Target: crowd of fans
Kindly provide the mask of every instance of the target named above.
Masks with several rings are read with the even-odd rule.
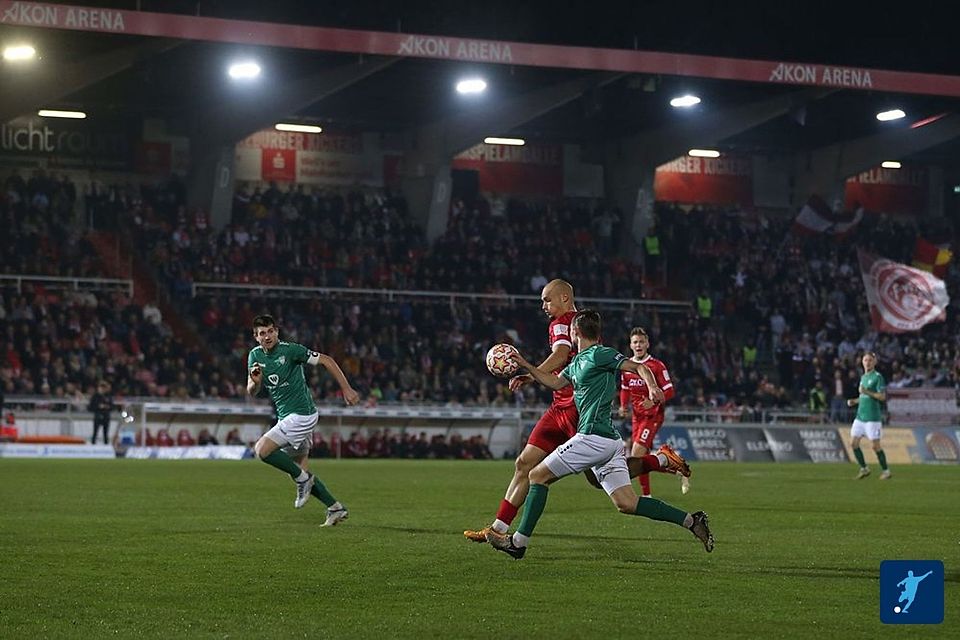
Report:
[[[918,333],[905,335],[879,334],[872,330],[857,254],[859,248],[909,265],[918,234],[936,241],[953,239],[944,220],[916,225],[880,216],[869,216],[845,238],[794,233],[791,218],[715,210],[686,212],[665,205],[659,209],[657,230],[674,278],[686,285],[703,331],[699,341],[660,352],[684,377],[697,392],[696,405],[757,404],[764,406],[801,406],[835,415],[842,413],[842,399],[856,396],[859,378],[859,358],[866,349],[876,351],[890,386],[956,386],[960,366],[957,313],[948,310],[946,322],[930,324]],[[953,265],[947,275],[948,290],[956,291],[960,273]]]
[[[568,202],[501,200],[453,201],[447,231],[429,247],[402,198],[374,191],[238,187],[230,226],[215,231],[203,212],[185,207],[183,185],[175,180],[156,187],[89,187],[81,195],[68,178],[54,178],[38,171],[26,179],[15,172],[4,180],[0,214],[9,230],[3,241],[5,273],[100,276],[101,267],[82,229],[107,223],[129,229],[141,251],[200,334],[203,349],[188,347],[163,323],[155,306],[139,307],[120,293],[65,293],[37,287],[0,292],[0,382],[7,394],[48,394],[62,398],[88,393],[98,379],[109,379],[118,397],[146,395],[181,398],[242,398],[252,317],[266,311],[280,319],[282,337],[329,352],[338,360],[367,402],[425,402],[473,405],[540,403],[550,396],[533,385],[514,395],[483,369],[483,352],[496,341],[514,342],[531,358],[546,356],[545,318],[536,303],[456,302],[441,299],[380,301],[367,297],[332,296],[322,300],[189,294],[194,281],[473,292],[536,293],[549,278],[562,277],[574,282],[579,296],[641,298],[640,266],[617,255],[622,222],[614,210]],[[907,336],[878,335],[870,329],[856,252],[857,247],[908,263],[917,234],[936,241],[954,237],[942,221],[917,225],[869,215],[847,238],[793,234],[790,216],[658,205],[654,230],[659,254],[646,262],[648,270],[663,270],[675,297],[687,296],[693,306],[681,315],[605,308],[604,341],[626,352],[630,327],[644,324],[652,338],[651,352],[667,362],[678,387],[676,406],[716,407],[749,413],[763,409],[799,407],[845,416],[842,400],[856,394],[860,353],[874,349],[891,386],[956,386],[960,361],[956,314]],[[338,387],[319,369],[310,370],[310,382],[322,401],[338,401]],[[89,217],[81,224],[69,224],[79,197]],[[951,266],[947,282],[954,291],[960,272]]]

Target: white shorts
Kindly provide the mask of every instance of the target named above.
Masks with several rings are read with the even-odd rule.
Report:
[[[855,419],[851,428],[851,438],[860,437],[866,437],[871,440],[881,440],[882,424],[880,421],[863,421]]]
[[[547,456],[544,462],[553,474],[558,478],[582,472],[590,467],[608,496],[618,489],[631,484],[625,454],[623,441],[619,439],[612,439],[601,436],[577,433]]]
[[[308,416],[291,414],[281,420],[263,435],[280,446],[285,453],[294,457],[299,457],[308,453],[312,445],[312,433],[318,421],[318,412]]]

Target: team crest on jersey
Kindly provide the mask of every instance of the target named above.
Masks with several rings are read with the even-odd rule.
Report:
[[[285,355],[280,355],[277,360],[278,364],[280,365],[284,365],[286,360]]]
[[[272,374],[268,375],[268,380],[272,385],[276,386],[279,382],[279,375],[277,374]]]

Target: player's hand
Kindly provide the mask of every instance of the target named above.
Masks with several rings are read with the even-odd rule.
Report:
[[[857,400],[855,399],[847,399],[846,403],[848,407],[852,407],[857,405]]]
[[[255,363],[250,369],[249,373],[250,377],[255,383],[260,384],[262,377],[262,371],[259,363]]]
[[[618,412],[619,417],[623,418],[627,417],[629,413],[629,409],[625,404],[624,406],[620,406]]]
[[[529,374],[523,374],[512,377],[509,381],[508,386],[510,391],[515,392],[517,391],[527,384],[533,381],[533,377]]]
[[[656,404],[664,402],[664,393],[659,387],[655,387],[650,389],[649,396],[649,400]]]
[[[359,393],[351,387],[349,387],[343,391],[343,398],[347,406],[352,406],[358,404],[360,397]]]
[[[643,401],[641,405],[644,409],[649,409],[656,405],[657,403],[652,400],[648,398]]]
[[[860,385],[858,389],[858,392],[861,394],[866,394],[864,393],[868,390],[862,385]]]

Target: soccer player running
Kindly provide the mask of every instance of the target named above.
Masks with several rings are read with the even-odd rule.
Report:
[[[487,531],[506,533],[527,496],[529,486],[528,473],[549,454],[575,434],[578,417],[571,388],[554,390],[552,403],[533,428],[526,445],[515,460],[515,471],[492,524],[479,530],[466,530],[463,535],[469,540],[480,543],[486,542]],[[548,337],[551,353],[537,368],[544,372],[557,373],[567,366],[575,352],[574,344],[570,336],[570,325],[576,313],[573,285],[561,279],[554,279],[543,287],[541,294],[542,309],[551,320],[548,329]],[[516,391],[534,380],[530,374],[521,374],[512,378],[509,383],[510,391]]]
[[[877,356],[872,352],[865,352],[861,361],[864,371],[859,387],[859,398],[847,399],[847,406],[852,407],[857,406],[857,412],[851,428],[851,445],[860,470],[855,478],[860,479],[870,476],[870,470],[867,466],[860,445],[861,440],[865,436],[871,440],[873,449],[882,468],[881,479],[892,478],[881,443],[882,429],[882,414],[881,405],[886,399],[884,377],[876,370]]]
[[[637,326],[630,331],[630,347],[634,355],[631,359],[635,362],[643,364],[650,370],[663,393],[663,402],[656,402],[650,398],[643,378],[638,374],[627,370],[621,372],[621,380],[619,417],[626,418],[632,406],[632,443],[630,456],[640,458],[648,454],[652,448],[655,436],[664,422],[665,413],[664,404],[675,396],[675,390],[666,366],[663,362],[649,355],[649,338],[644,328]],[[643,472],[637,477],[641,487],[641,496],[647,497],[651,496],[649,473]],[[689,481],[686,475],[680,473],[682,493],[686,494],[689,490]],[[666,468],[661,471],[667,473]]]
[[[529,473],[529,487],[520,524],[513,535],[491,529],[486,532],[487,541],[497,549],[519,560],[525,555],[527,545],[546,504],[549,485],[563,477],[591,468],[619,512],[630,515],[640,515],[651,519],[670,522],[689,529],[709,553],[714,548],[714,538],[709,528],[707,515],[701,511],[690,514],[654,498],[641,499],[632,488],[623,443],[612,422],[612,404],[617,392],[617,374],[621,371],[630,371],[643,377],[651,399],[662,401],[663,395],[648,367],[628,359],[613,348],[600,345],[601,319],[597,311],[582,311],[572,322],[572,334],[578,353],[560,375],[545,372],[516,355],[516,361],[540,383],[554,390],[572,387],[579,416],[577,433],[567,442],[553,451]],[[660,453],[661,463],[667,464],[667,455]]]
[[[346,405],[356,405],[360,395],[353,389],[336,361],[328,355],[311,350],[299,344],[280,341],[278,328],[273,317],[269,315],[258,315],[253,320],[253,334],[258,346],[249,352],[247,392],[251,397],[257,395],[264,384],[276,407],[278,422],[257,441],[254,450],[260,460],[290,475],[298,487],[294,508],[302,508],[312,495],[327,505],[326,520],[322,526],[333,526],[348,517],[348,509],[332,496],[322,481],[307,470],[306,461],[311,444],[313,431],[318,421],[318,413],[304,375],[304,364],[322,365],[334,378],[340,386]]]

